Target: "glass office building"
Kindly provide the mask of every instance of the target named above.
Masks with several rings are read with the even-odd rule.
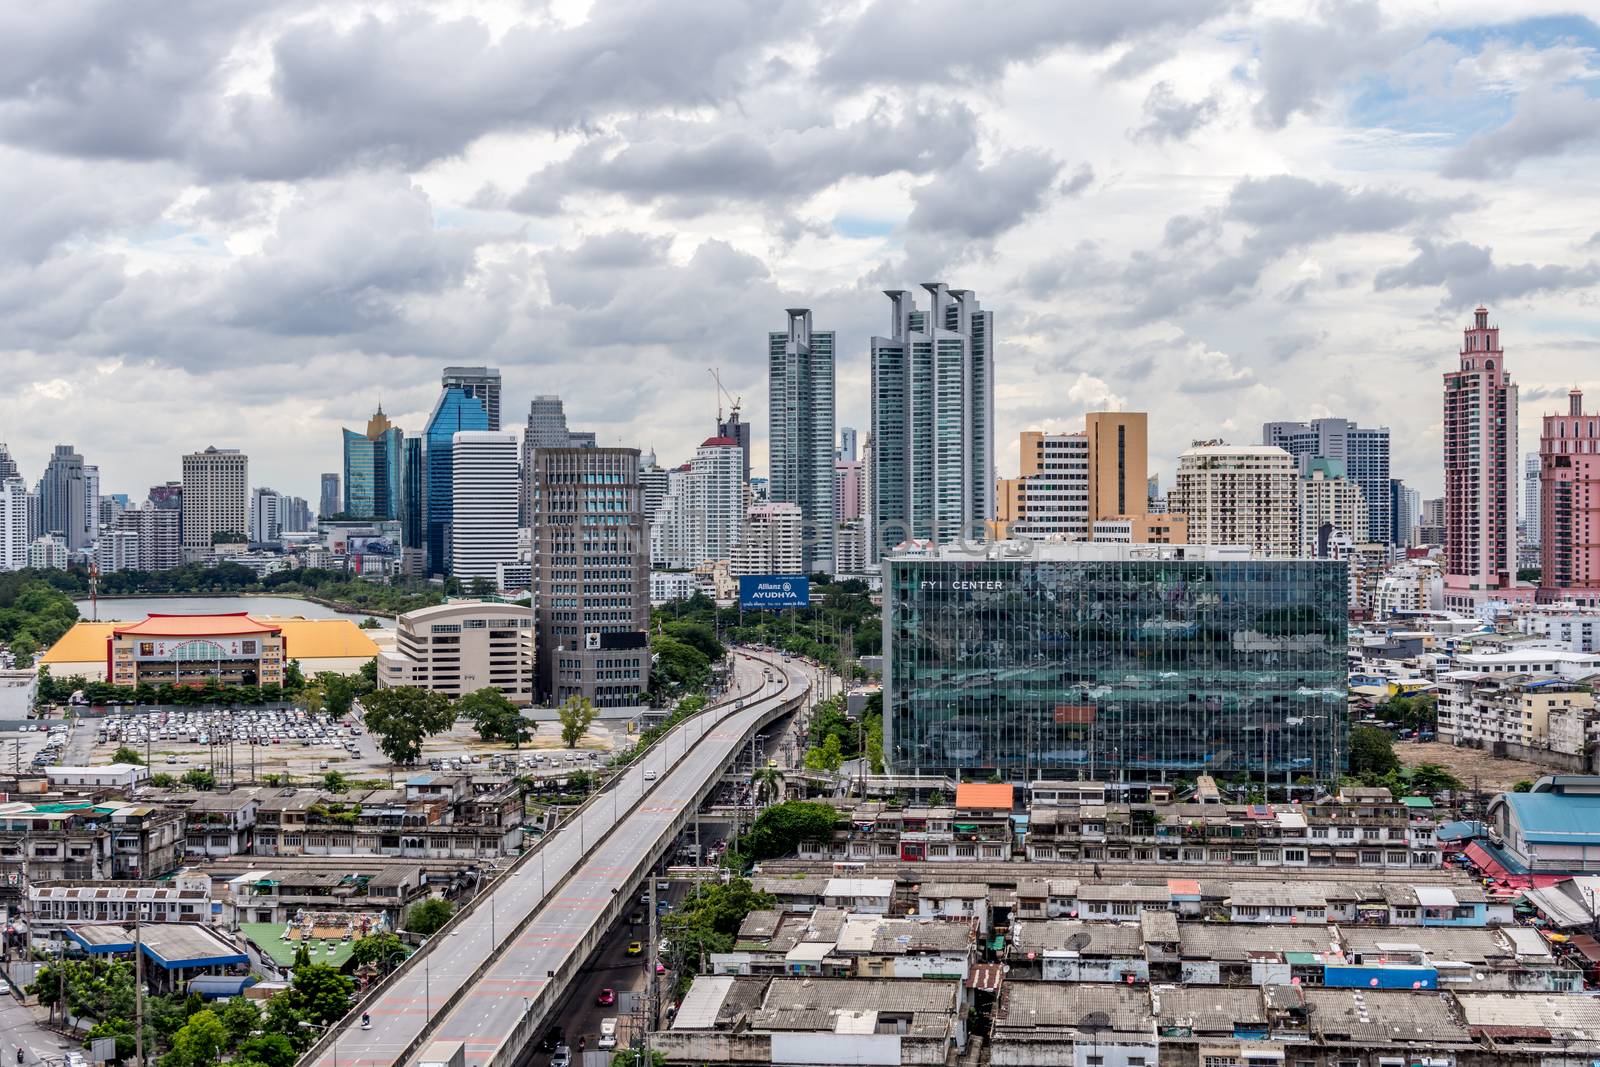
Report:
[[[391,520],[400,518],[402,483],[404,435],[384,414],[380,407],[363,432],[344,430],[344,496],[343,512],[348,518]]]
[[[490,420],[482,401],[457,385],[443,389],[428,422],[423,437],[426,477],[424,492],[427,574],[446,576],[449,572],[448,550],[453,512],[453,435],[460,431],[485,431],[490,429]]]
[[[895,773],[989,776],[1161,783],[1208,774],[1227,780],[1268,781],[1273,789],[1304,780],[1332,782],[1347,762],[1346,571],[1343,561],[1252,558],[1247,550],[1198,546],[1001,542],[968,549],[950,548],[884,560],[884,751]]]

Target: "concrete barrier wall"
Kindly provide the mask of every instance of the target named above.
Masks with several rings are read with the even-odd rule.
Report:
[[[513,1067],[524,1058],[527,1049],[546,1025],[569,984],[631,902],[631,893],[618,892],[602,911],[598,920],[567,957],[564,964],[542,990],[530,1000],[529,1008],[490,1061],[488,1067]],[[624,882],[627,886],[647,877],[668,851],[676,839],[692,821],[694,812],[721,780],[716,774],[701,786],[691,803],[685,805],[661,839],[643,856]],[[811,687],[806,682],[797,693],[754,720],[731,751],[735,755],[753,735],[772,722],[802,708]]]
[[[534,847],[525,851],[497,877],[454,914],[448,923],[427,940],[438,944],[481,905],[501,882],[536,857],[538,853],[590,808],[606,797],[632,766],[631,761],[629,766],[610,778],[571,813],[558,829],[544,835]],[[297,1060],[297,1067],[309,1067],[333,1047],[335,1036],[344,1029],[358,1024],[361,1015],[374,1000],[391,988],[418,965],[429,948],[426,943],[422,950],[414,953],[392,972],[358,998],[346,1015],[335,1023]],[[442,1019],[499,955],[498,950],[485,960],[466,983],[434,1013],[421,1033],[405,1050],[400,1063],[420,1049],[432,1032],[436,1020]],[[734,703],[760,691],[759,687],[731,695],[684,721],[680,728],[705,716],[714,716],[714,722],[735,711]],[[582,864],[581,859],[566,875],[551,887],[501,943],[513,940],[538,912],[543,900],[554,897]],[[646,789],[639,800],[626,811],[631,812],[651,791]],[[651,747],[663,743],[676,729],[657,739]],[[764,662],[764,657],[751,656]],[[594,843],[597,848],[603,837]]]

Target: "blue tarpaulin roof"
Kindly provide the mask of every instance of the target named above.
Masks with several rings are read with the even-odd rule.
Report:
[[[1511,806],[1526,839],[1538,843],[1557,843],[1570,842],[1591,845],[1600,844],[1600,795],[1544,793],[1509,793],[1504,795],[1505,801]]]
[[[240,995],[257,980],[250,976],[227,977],[217,976],[200,976],[190,980],[187,987],[190,993],[197,994],[206,999],[214,999],[219,997]]]

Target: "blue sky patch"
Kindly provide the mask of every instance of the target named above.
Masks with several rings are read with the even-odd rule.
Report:
[[[833,230],[842,237],[853,239],[878,238],[888,236],[894,230],[895,222],[850,215],[837,215],[832,221]]]

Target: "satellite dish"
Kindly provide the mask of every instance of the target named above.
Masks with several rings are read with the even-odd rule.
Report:
[[[1085,1015],[1078,1023],[1078,1029],[1089,1033],[1099,1032],[1111,1029],[1112,1022],[1110,1013],[1102,1011],[1094,1011]]]
[[[1070,936],[1065,943],[1066,950],[1080,952],[1090,944],[1092,940],[1091,935],[1086,932],[1077,932]]]

